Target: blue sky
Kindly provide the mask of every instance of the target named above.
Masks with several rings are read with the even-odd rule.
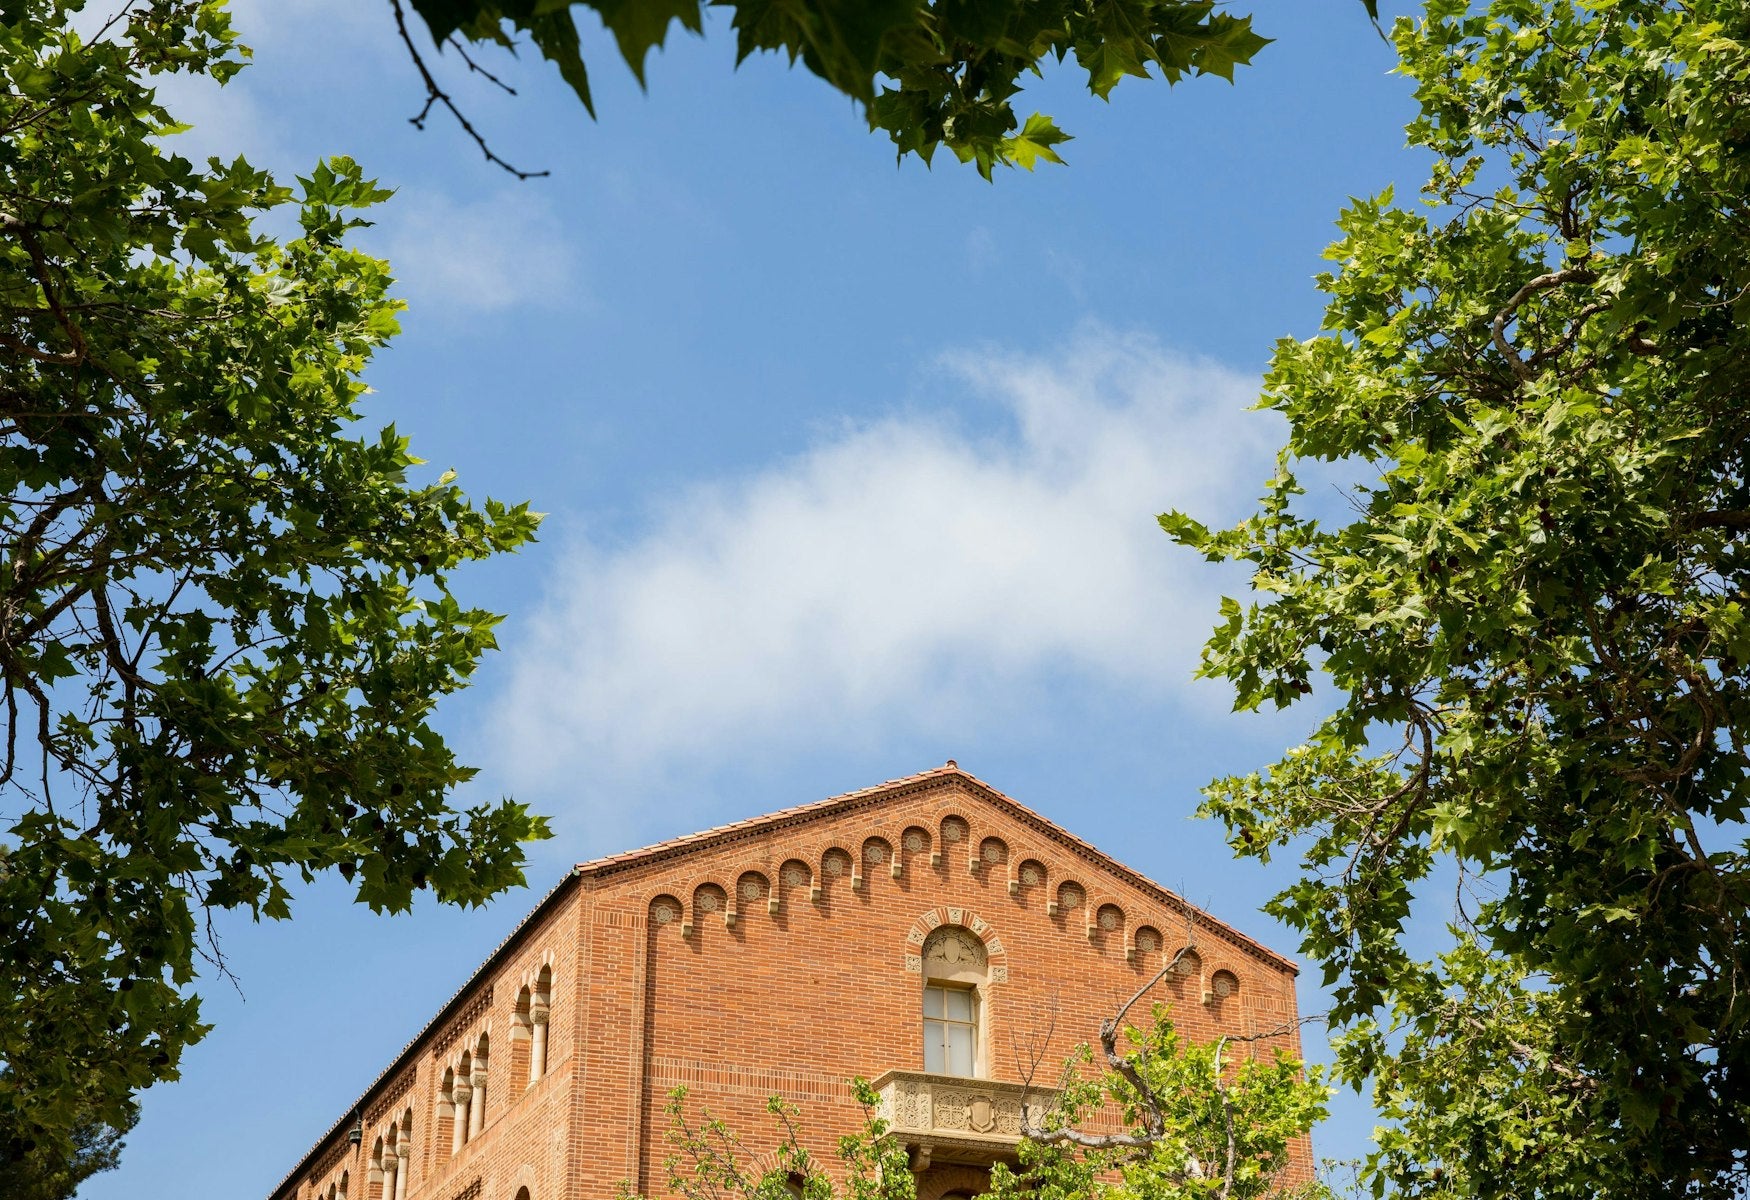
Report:
[[[404,333],[370,371],[369,421],[397,424],[434,471],[454,467],[471,494],[529,501],[548,516],[539,545],[456,578],[463,598],[507,614],[499,653],[441,719],[489,795],[511,793],[552,817],[557,838],[533,850],[531,888],[481,911],[375,919],[329,880],[305,891],[289,924],[222,924],[234,979],[203,982],[213,1034],[186,1057],[183,1082],[150,1092],[120,1169],[87,1184],[83,1198],[263,1196],[571,862],[919,771],[950,759],[1278,949],[1296,940],[1257,911],[1291,869],[1232,862],[1215,827],[1190,819],[1202,783],[1272,761],[1313,715],[1232,716],[1224,688],[1190,679],[1219,597],[1245,584],[1171,545],[1152,518],[1172,506],[1215,521],[1239,516],[1268,473],[1280,426],[1246,410],[1274,339],[1316,333],[1322,305],[1311,283],[1345,197],[1418,184],[1423,165],[1401,149],[1412,101],[1357,0],[1257,0],[1258,28],[1276,40],[1236,82],[1123,83],[1108,106],[1088,97],[1071,70],[1052,72],[1026,96],[1073,134],[1064,166],[1000,175],[992,186],[950,160],[899,165],[844,98],[771,57],[735,66],[722,28],[652,56],[645,95],[595,35],[596,122],[533,60],[512,67],[516,99],[449,78],[500,154],[553,177],[517,184],[440,118],[422,135],[406,124],[421,98],[383,2],[278,0],[237,6],[257,64],[222,91],[170,80],[163,93],[183,120],[182,153],[243,155],[290,176],[327,154],[350,153],[397,193],[363,240],[392,260],[409,304]],[[1346,1100],[1315,1138],[1320,1155],[1361,1154],[1370,1122],[1363,1105]],[[1302,1013],[1324,1006],[1312,977],[1301,982]]]

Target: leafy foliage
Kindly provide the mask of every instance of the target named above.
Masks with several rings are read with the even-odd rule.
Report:
[[[215,0],[137,2],[89,43],[69,27],[76,0],[19,0],[0,16],[0,338],[0,580],[0,929],[0,1143],[11,1158],[47,1149],[65,1156],[82,1121],[124,1125],[133,1091],[175,1076],[180,1052],[204,1033],[190,985],[198,955],[219,953],[201,928],[203,911],[243,908],[259,918],[289,916],[287,879],[336,868],[376,910],[403,910],[421,887],[448,903],[476,903],[522,880],[520,842],[545,835],[544,823],[510,801],[452,812],[445,796],[470,776],[428,722],[437,698],[462,686],[493,640],[494,615],[461,606],[446,585],[452,568],[526,543],[537,523],[525,506],[471,505],[450,478],[411,483],[418,461],[395,431],[350,438],[369,354],[397,329],[387,266],[344,245],[358,211],[388,198],[346,158],[319,165],[293,192],[241,159],[199,167],[163,150],[157,138],[178,128],[153,96],[151,77],[179,70],[228,79],[242,63],[223,9]],[[256,230],[255,215],[288,210],[303,232],[282,244]]]
[[[1283,1177],[1292,1143],[1326,1115],[1327,1091],[1316,1068],[1309,1070],[1282,1050],[1267,1057],[1224,1058],[1241,1039],[1224,1037],[1207,1044],[1192,1043],[1177,1032],[1165,1007],[1157,1005],[1150,1030],[1126,1029],[1131,1049],[1107,1071],[1091,1075],[1092,1050],[1084,1045],[1070,1065],[1055,1105],[1021,1145],[1018,1171],[1001,1164],[993,1169],[991,1196],[998,1200],[1199,1200],[1215,1196],[1226,1200],[1325,1195],[1316,1181],[1293,1187]],[[1118,1125],[1119,1133],[1088,1132]]]
[[[1214,559],[1249,562],[1264,604],[1226,603],[1201,671],[1233,682],[1240,709],[1296,703],[1320,672],[1337,688],[1338,710],[1268,772],[1215,782],[1206,801],[1245,855],[1298,847],[1304,874],[1272,903],[1335,985],[1344,1071],[1402,1123],[1369,1163],[1374,1187],[1418,1195],[1736,1194],[1750,1145],[1750,1008],[1745,955],[1750,879],[1743,825],[1750,788],[1750,462],[1750,224],[1750,6],[1742,0],[1494,0],[1486,6],[1431,0],[1421,21],[1400,21],[1393,35],[1421,107],[1410,140],[1436,155],[1422,208],[1398,207],[1389,194],[1357,201],[1341,215],[1323,337],[1277,346],[1262,403],[1288,417],[1291,439],[1254,517],[1218,533],[1179,513],[1161,518],[1170,533]],[[1443,858],[1462,870],[1457,948],[1438,962],[1415,961],[1400,941],[1421,884]],[[1308,460],[1366,464],[1352,518],[1329,525],[1307,510],[1296,475]]]
[[[671,1123],[665,1137],[671,1151],[664,1161],[669,1193],[690,1200],[795,1200],[797,1188],[804,1200],[915,1200],[916,1190],[907,1150],[900,1142],[886,1136],[891,1124],[878,1113],[879,1097],[866,1079],[851,1080],[853,1096],[865,1113],[861,1130],[839,1139],[836,1157],[841,1170],[835,1173],[805,1145],[799,1107],[774,1095],[765,1104],[774,1121],[778,1138],[772,1151],[753,1151],[736,1131],[706,1109],[695,1122],[687,1116],[688,1090],[683,1086],[671,1090],[663,1111]],[[621,1182],[619,1200],[639,1200],[628,1181]]]
[[[39,1145],[28,1152],[0,1157],[0,1194],[11,1200],[72,1200],[82,1182],[94,1175],[114,1169],[118,1164],[124,1137],[136,1121],[137,1109],[129,1105],[114,1126],[87,1113],[75,1119],[70,1136],[71,1150],[52,1144]]]
[[[928,162],[941,145],[989,178],[997,164],[1030,168],[1040,159],[1061,162],[1054,148],[1069,139],[1046,115],[1034,114],[1023,122],[1012,107],[1024,75],[1073,55],[1094,94],[1104,99],[1124,77],[1149,78],[1152,69],[1171,84],[1188,75],[1211,74],[1232,81],[1234,68],[1247,64],[1268,41],[1252,31],[1250,18],[1218,12],[1211,0],[810,0],[712,0],[729,11],[740,59],[764,50],[784,54],[865,107],[871,127],[886,131],[902,156],[912,152]],[[526,36],[557,69],[587,108],[594,111],[576,20],[567,5],[546,0],[410,0],[438,45],[464,50],[455,39],[510,45],[515,34]],[[574,6],[599,16],[641,85],[648,51],[661,46],[674,22],[695,33],[703,32],[706,0],[587,0]]]

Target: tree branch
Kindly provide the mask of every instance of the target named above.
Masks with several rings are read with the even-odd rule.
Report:
[[[408,120],[415,128],[423,131],[431,109],[439,104],[446,109],[465,133],[473,140],[488,161],[522,181],[549,176],[550,170],[526,171],[516,167],[496,154],[483,137],[444,90],[440,88],[408,31],[402,0],[390,0],[399,37],[421,77],[426,89],[425,103],[420,112]],[[469,61],[468,65],[508,91],[503,83]]]
[[[1520,380],[1528,381],[1536,377],[1537,369],[1534,363],[1523,359],[1506,338],[1505,328],[1514,318],[1519,307],[1534,295],[1572,282],[1587,283],[1596,281],[1596,273],[1584,267],[1571,267],[1541,275],[1529,281],[1515,292],[1494,318],[1491,325],[1491,337],[1495,346]]]

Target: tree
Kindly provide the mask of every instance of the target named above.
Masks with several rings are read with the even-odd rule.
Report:
[[[1038,1124],[1027,1121],[1017,1171],[1000,1164],[993,1169],[991,1195],[998,1200],[1025,1200],[1036,1195],[1052,1200],[1255,1200],[1263,1196],[1309,1197],[1327,1194],[1316,1181],[1290,1187],[1282,1175],[1289,1164],[1289,1146],[1326,1115],[1327,1092],[1318,1073],[1279,1050],[1267,1058],[1225,1058],[1236,1045],[1282,1035],[1285,1028],[1198,1045],[1178,1035],[1166,1006],[1155,1006],[1151,1029],[1125,1029],[1132,1050],[1122,1055],[1117,1048],[1120,1017],[1102,1024],[1101,1047],[1108,1069],[1093,1077],[1078,1069],[1092,1062],[1092,1050],[1084,1045],[1063,1079],[1056,1104]],[[1092,1132],[1117,1124],[1118,1132]]]
[[[124,1145],[123,1138],[136,1121],[137,1109],[130,1106],[117,1126],[87,1114],[75,1120],[71,1133],[71,1154],[55,1144],[40,1145],[29,1152],[0,1159],[0,1194],[11,1200],[72,1200],[80,1184],[92,1176],[116,1168]]]
[[[1037,1093],[1041,1118],[1035,1123],[1029,1102],[1017,1169],[999,1163],[992,1168],[990,1197],[997,1200],[1187,1200],[1325,1196],[1321,1184],[1284,1187],[1289,1145],[1323,1117],[1328,1092],[1317,1074],[1279,1050],[1267,1059],[1223,1060],[1235,1043],[1277,1036],[1282,1030],[1198,1046],[1177,1034],[1166,1006],[1156,1006],[1146,1031],[1121,1026],[1134,999],[1100,1029],[1104,1067],[1092,1072],[1093,1052],[1084,1044],[1066,1065],[1052,1101],[1044,1088]],[[709,1111],[689,1120],[685,1087],[671,1091],[666,1108],[672,1153],[666,1161],[668,1191],[687,1200],[794,1200],[798,1190],[805,1200],[916,1200],[907,1147],[889,1135],[890,1123],[880,1110],[880,1097],[864,1079],[851,1087],[866,1116],[861,1130],[839,1140],[836,1173],[805,1146],[798,1108],[776,1096],[767,1102],[778,1135],[771,1151],[757,1152]],[[622,1200],[638,1199],[623,1184]]]
[[[447,586],[452,569],[529,541],[537,521],[524,505],[469,504],[450,476],[414,483],[418,461],[395,431],[351,437],[368,356],[397,329],[387,265],[344,244],[360,210],[387,198],[346,158],[319,165],[294,193],[242,159],[195,168],[156,140],[177,127],[152,94],[151,77],[178,70],[228,78],[242,65],[219,0],[141,0],[88,42],[68,26],[78,0],[18,0],[0,14],[0,535],[0,728],[0,929],[0,1144],[9,1160],[44,1151],[67,1158],[90,1121],[125,1128],[134,1091],[176,1076],[179,1054],[204,1033],[191,985],[198,955],[224,969],[207,920],[238,907],[260,918],[290,915],[287,880],[336,869],[374,909],[400,911],[425,887],[442,902],[474,904],[522,881],[520,842],[546,835],[544,823],[510,800],[451,810],[448,793],[470,776],[429,723],[436,699],[461,687],[493,641],[494,615],[460,605]],[[252,223],[265,213],[291,213],[303,233],[281,244]]]
[[[1278,344],[1260,403],[1288,418],[1289,440],[1255,515],[1226,532],[1168,513],[1167,531],[1212,559],[1248,562],[1263,603],[1227,602],[1200,671],[1233,683],[1241,710],[1303,701],[1321,674],[1334,689],[1336,711],[1267,772],[1216,781],[1206,798],[1240,854],[1301,853],[1301,878],[1272,902],[1335,987],[1341,1071],[1400,1122],[1368,1164],[1375,1186],[1417,1195],[1737,1194],[1750,1146],[1750,1017],[1745,956],[1750,881],[1744,839],[1750,717],[1750,440],[1750,232],[1743,201],[1750,193],[1750,6],[1740,0],[1430,1],[1421,21],[1400,21],[1392,34],[1421,108],[1409,138],[1434,156],[1422,208],[1398,207],[1390,194],[1356,201],[1341,215],[1323,336]],[[1453,951],[1419,962],[1400,939],[1439,863],[1460,873]],[[1307,462],[1367,475],[1335,522],[1299,497]]]
[[[671,1089],[663,1109],[670,1122],[665,1137],[672,1151],[664,1161],[669,1192],[689,1200],[794,1200],[798,1189],[805,1200],[915,1200],[915,1183],[905,1146],[886,1136],[890,1123],[878,1113],[879,1098],[866,1079],[851,1080],[852,1094],[864,1111],[864,1124],[858,1132],[840,1139],[837,1149],[841,1180],[804,1143],[800,1109],[778,1096],[769,1097],[766,1106],[776,1125],[777,1139],[771,1151],[753,1151],[738,1133],[706,1109],[694,1120],[687,1116],[688,1091],[684,1086]],[[632,1191],[630,1181],[622,1181],[618,1200],[643,1200]]]
[[[1148,78],[1152,67],[1171,84],[1192,73],[1231,78],[1268,41],[1252,31],[1250,18],[1217,12],[1214,0],[985,0],[979,4],[914,0],[713,0],[712,6],[730,9],[739,60],[761,51],[782,53],[861,105],[872,128],[886,131],[901,155],[916,154],[928,163],[941,145],[989,179],[996,165],[1032,168],[1039,161],[1062,162],[1054,147],[1069,139],[1048,116],[1035,113],[1022,123],[1012,107],[1024,75],[1073,54],[1094,94],[1104,99],[1125,76]],[[663,44],[674,21],[696,34],[703,31],[706,0],[589,0],[573,5],[532,0],[406,0],[423,19],[437,48],[454,50],[466,68],[498,84],[469,58],[467,43],[511,46],[516,33],[525,36],[553,63],[592,116],[594,109],[573,8],[589,10],[613,35],[626,63],[642,85],[648,52]],[[425,106],[412,122],[421,127],[435,106],[447,109],[492,162],[527,177],[495,154],[435,76],[408,30],[403,0],[390,0],[400,35],[426,86]]]

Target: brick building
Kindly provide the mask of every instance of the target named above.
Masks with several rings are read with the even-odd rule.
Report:
[[[861,1123],[846,1082],[858,1074],[875,1081],[919,1172],[919,1200],[979,1192],[987,1164],[1010,1153],[1018,1138],[1021,1090],[1016,1045],[1044,1040],[1041,1079],[1051,1083],[1062,1060],[1187,942],[1196,948],[1153,991],[1193,1038],[1276,1029],[1296,1017],[1295,965],[950,764],[945,768],[577,866],[531,913],[285,1178],[272,1200],[610,1200],[623,1179],[644,1195],[662,1195],[666,1093],[680,1083],[757,1148],[772,1134],[764,1100],[778,1093],[801,1105],[806,1140],[831,1161],[830,1147]],[[1298,1035],[1289,1032],[1277,1041],[1298,1054]],[[1311,1149],[1300,1146],[1295,1168],[1304,1173]]]

